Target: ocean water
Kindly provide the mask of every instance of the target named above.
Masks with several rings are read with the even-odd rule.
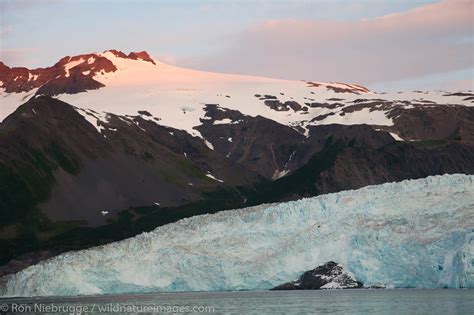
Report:
[[[178,314],[444,314],[474,314],[474,289],[468,289],[374,289],[372,290],[343,290],[309,291],[209,292],[179,293],[169,293],[126,295],[87,296],[78,297],[18,298],[0,299],[0,314],[16,313],[29,314],[37,313],[72,314]]]

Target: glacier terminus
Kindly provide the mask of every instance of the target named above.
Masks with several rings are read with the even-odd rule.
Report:
[[[388,288],[474,288],[474,176],[454,174],[378,185],[278,204],[269,204],[184,219],[125,240],[85,250],[65,253],[0,279],[0,295],[5,297],[20,296],[59,296],[156,292],[239,290],[266,290],[297,278],[304,272],[330,261],[340,264],[366,286],[382,286]]]

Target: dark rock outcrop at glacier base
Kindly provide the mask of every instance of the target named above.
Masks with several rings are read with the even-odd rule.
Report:
[[[363,288],[363,283],[357,280],[349,273],[344,270],[342,266],[332,261],[329,261],[323,265],[319,266],[312,270],[307,271],[300,276],[297,280],[285,283],[270,290],[313,290],[336,289],[352,289]]]

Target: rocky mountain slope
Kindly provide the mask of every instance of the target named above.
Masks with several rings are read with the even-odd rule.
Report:
[[[168,65],[153,59],[145,52],[127,54],[113,50],[64,58],[51,67],[38,69],[12,68],[0,63],[0,228],[1,264],[17,259],[0,269],[1,274],[24,268],[24,260],[34,264],[33,256],[43,258],[66,250],[82,248],[121,239],[191,215],[272,202],[290,200],[392,181],[449,173],[474,174],[474,94],[467,92],[420,91],[388,94],[372,92],[355,84],[290,81],[196,71]]]

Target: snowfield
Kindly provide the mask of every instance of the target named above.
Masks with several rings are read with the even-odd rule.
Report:
[[[105,294],[171,291],[264,290],[297,278],[304,272],[330,261],[339,263],[365,285],[380,285],[398,288],[457,288],[474,287],[474,176],[462,175],[446,175],[373,186],[284,203],[263,205],[244,209],[227,211],[185,219],[126,240],[82,251],[66,253],[0,279],[0,296],[49,296]]]

